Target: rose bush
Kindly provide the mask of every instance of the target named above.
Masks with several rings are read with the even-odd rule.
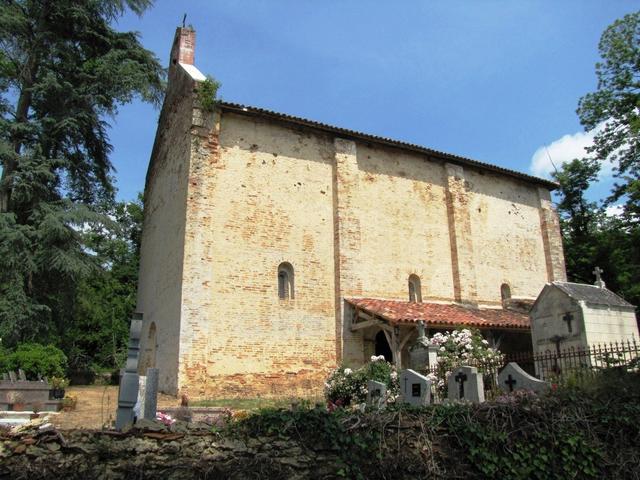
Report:
[[[485,373],[502,365],[505,356],[496,349],[489,347],[489,342],[483,338],[478,330],[460,329],[451,332],[437,333],[430,339],[432,344],[438,346],[438,363],[435,371],[431,371],[427,376],[433,383],[441,395],[446,394],[447,382],[448,378],[452,371],[461,366],[472,366],[477,367],[479,372]]]
[[[352,369],[343,365],[335,369],[328,378],[325,384],[325,397],[330,409],[352,405],[362,404],[366,401],[367,393],[367,381],[374,380],[387,384],[387,402],[394,402],[397,397],[399,388],[398,377],[395,367],[385,360],[383,356],[372,356],[371,361],[358,369]]]

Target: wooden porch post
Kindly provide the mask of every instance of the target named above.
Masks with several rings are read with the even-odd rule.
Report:
[[[402,363],[401,359],[402,349],[400,343],[400,327],[397,325],[395,325],[392,330],[392,345],[395,367],[398,372],[401,368]]]

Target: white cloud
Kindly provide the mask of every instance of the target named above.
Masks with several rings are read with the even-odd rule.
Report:
[[[624,209],[623,205],[611,205],[605,208],[605,214],[610,217],[621,217],[622,213],[623,213]]]
[[[549,144],[551,145],[539,147],[532,156],[530,166],[530,170],[534,175],[549,178],[556,168],[560,169],[561,165],[576,158],[583,158],[588,156],[585,148],[592,145],[594,136],[602,127],[602,125],[589,132],[577,132],[573,134],[567,134]],[[610,177],[612,173],[612,163],[606,162],[602,167],[598,178]]]
[[[574,134],[566,134],[559,139],[554,141],[550,145],[539,147],[533,155],[531,160],[530,171],[535,175],[549,178],[551,173],[555,170],[554,167],[559,169],[562,164],[577,158],[584,158],[587,154],[584,148],[592,145],[594,132],[578,132]]]

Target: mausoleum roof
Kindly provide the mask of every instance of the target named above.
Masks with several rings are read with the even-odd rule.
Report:
[[[633,308],[634,306],[610,290],[594,285],[565,282],[554,282],[551,284],[558,288],[571,298],[578,301],[583,301],[594,304],[603,305],[625,307]]]
[[[414,302],[368,298],[346,298],[345,301],[354,307],[374,316],[395,324],[414,323],[423,320],[427,325],[453,327],[464,326],[480,328],[530,329],[530,322],[527,314],[501,309],[481,309],[455,304],[447,304],[423,302]]]
[[[362,140],[385,145],[428,155],[458,164],[474,167],[478,169],[492,171],[529,182],[541,185],[551,190],[558,188],[558,184],[548,180],[480,161],[432,149],[422,146],[385,137],[369,134],[334,126],[311,120],[256,107],[222,101],[217,104],[224,110],[246,115],[258,116],[273,120],[277,120],[339,135],[345,138]]]

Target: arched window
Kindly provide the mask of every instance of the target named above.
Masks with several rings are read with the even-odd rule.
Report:
[[[422,302],[421,291],[421,284],[420,279],[416,274],[410,275],[408,280],[409,298],[409,302]]]
[[[287,262],[282,262],[278,267],[278,295],[281,300],[294,299],[294,272],[293,268],[291,264]]]
[[[502,302],[504,303],[505,302],[511,298],[511,292],[510,287],[507,283],[503,283],[500,289]]]

